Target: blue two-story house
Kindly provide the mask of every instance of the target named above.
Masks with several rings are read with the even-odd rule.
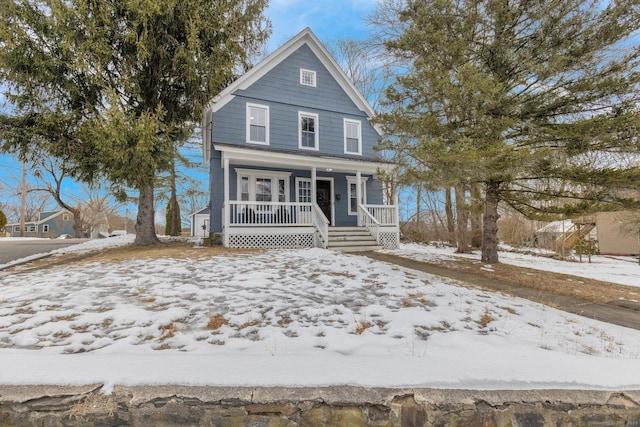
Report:
[[[375,112],[308,27],[286,43],[233,83],[212,100],[204,111],[202,120],[204,157],[210,164],[210,204],[208,225],[211,237],[220,237],[225,246],[282,248],[301,247],[326,247],[356,250],[397,247],[399,240],[397,197],[390,194],[376,178],[379,172],[392,170],[394,165],[379,158],[373,149],[380,135],[370,122]]]

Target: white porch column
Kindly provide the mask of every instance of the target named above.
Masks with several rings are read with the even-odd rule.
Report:
[[[230,219],[229,192],[229,185],[230,181],[229,174],[229,160],[226,156],[223,161],[224,177],[224,207],[223,211],[224,237],[224,246],[227,247],[229,243]]]
[[[399,185],[397,181],[395,182],[394,197],[394,202],[395,206],[394,213],[395,216],[394,225],[399,226]]]
[[[317,198],[316,183],[317,179],[316,178],[316,174],[317,170],[316,167],[312,167],[311,170],[311,195],[312,203],[317,203]]]
[[[358,169],[358,171],[356,171],[356,198],[357,202],[356,206],[357,220],[357,225],[361,227],[361,217],[359,207],[361,205],[362,201],[362,188],[361,177],[361,173]]]

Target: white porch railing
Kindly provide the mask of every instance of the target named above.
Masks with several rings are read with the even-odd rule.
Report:
[[[397,205],[362,205],[358,204],[358,224],[365,227],[380,246],[381,245],[386,248],[397,248],[399,244],[399,234],[398,211]]]
[[[391,225],[396,226],[398,225],[397,214],[397,210],[396,206],[392,205],[361,205],[361,207],[371,215],[377,222],[380,225],[386,226]]]
[[[379,243],[378,234],[379,236],[380,223],[369,211],[365,206],[358,204],[358,224],[363,226],[367,228],[367,229],[374,239]]]
[[[229,201],[223,205],[223,233],[225,246],[234,245],[229,239],[233,236],[238,239],[246,239],[242,245],[260,245],[266,242],[277,247],[277,243],[271,242],[267,236],[271,236],[275,239],[281,238],[286,244],[299,245],[306,245],[298,242],[297,238],[306,239],[306,237],[293,237],[289,238],[286,236],[308,236],[311,229],[311,245],[320,246],[326,248],[328,244],[328,231],[329,221],[316,203]],[[250,241],[253,237],[257,242]]]
[[[289,227],[287,226],[313,226],[312,203],[284,202],[263,202],[241,201],[228,201],[228,219],[224,222],[230,227],[267,226]]]
[[[316,203],[312,203],[313,207],[313,223],[317,230],[320,236],[320,243],[323,248],[327,248],[328,244],[328,233],[329,221],[324,214],[320,208]]]

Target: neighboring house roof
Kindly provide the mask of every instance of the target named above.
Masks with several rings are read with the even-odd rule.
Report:
[[[306,44],[313,52],[355,105],[371,119],[375,114],[372,107],[351,81],[335,60],[311,30],[307,27],[263,60],[240,77],[210,101],[208,105],[203,111],[201,127],[202,131],[203,153],[205,160],[209,160],[211,144],[209,122],[211,113],[217,111],[233,99],[236,91],[246,89],[274,68],[302,46]],[[381,131],[376,128],[377,133]]]
[[[205,207],[195,211],[195,212],[190,213],[189,216],[194,216],[202,213],[209,210],[209,206]]]
[[[61,211],[43,211],[43,212],[38,213],[39,217],[38,221],[42,221],[48,217],[52,216],[60,212]]]
[[[25,225],[39,225],[48,222],[54,218],[66,213],[66,214],[73,215],[72,213],[66,210],[62,210],[58,211],[51,211],[43,212],[39,213],[39,220],[35,221],[25,222]],[[5,226],[16,226],[20,225],[19,221],[18,223],[9,223]],[[43,217],[44,214],[44,219]]]

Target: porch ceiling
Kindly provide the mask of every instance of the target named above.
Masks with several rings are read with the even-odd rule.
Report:
[[[366,174],[375,174],[378,170],[389,171],[395,166],[391,163],[375,159],[334,157],[312,152],[301,154],[285,150],[275,150],[267,147],[252,148],[220,143],[214,143],[215,150],[220,151],[223,164],[225,159],[229,159],[229,164],[239,164],[253,166],[285,168],[310,169],[314,167],[319,171],[329,171],[347,173],[353,173],[357,171]]]

